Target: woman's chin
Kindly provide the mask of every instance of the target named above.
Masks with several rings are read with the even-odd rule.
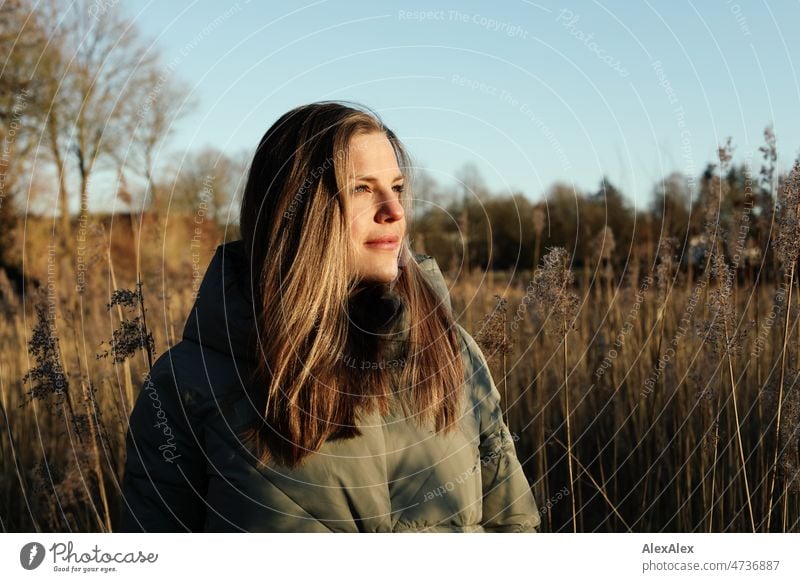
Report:
[[[361,278],[365,281],[377,283],[390,283],[394,281],[398,274],[398,267],[395,261],[390,265],[383,266],[377,265],[361,272]]]

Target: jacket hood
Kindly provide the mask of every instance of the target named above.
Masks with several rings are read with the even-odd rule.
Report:
[[[185,324],[182,337],[232,357],[255,361],[257,354],[257,342],[256,309],[248,273],[247,257],[245,252],[244,241],[240,239],[219,245],[209,265],[199,288],[196,299]],[[414,253],[414,257],[435,292],[452,314],[452,309],[447,284],[435,259],[428,255]],[[367,298],[371,302],[377,301],[387,309],[386,313],[391,317],[398,314],[398,298],[389,291]],[[397,334],[395,341],[402,342],[404,334]],[[372,310],[364,314],[369,318]]]

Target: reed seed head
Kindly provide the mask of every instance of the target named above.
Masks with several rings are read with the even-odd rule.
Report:
[[[554,333],[561,334],[574,328],[574,323],[577,316],[579,301],[577,294],[571,289],[574,283],[574,275],[568,264],[568,252],[562,247],[552,247],[542,259],[541,265],[535,272],[533,281],[534,291],[534,299],[540,311],[545,313],[546,324]]]
[[[37,322],[33,330],[32,336],[28,344],[29,355],[36,361],[34,367],[29,370],[22,379],[23,383],[30,382],[31,388],[27,393],[28,397],[25,403],[29,402],[34,399],[44,400],[53,395],[60,397],[65,396],[68,389],[68,377],[62,365],[57,336],[53,328],[52,317],[46,302],[42,300],[36,304]]]
[[[774,249],[785,270],[791,270],[797,261],[800,250],[800,194],[800,160],[796,160],[792,169],[779,191],[776,236],[773,242]]]
[[[766,189],[771,190],[777,158],[776,136],[772,127],[768,125],[764,131],[764,137],[765,145],[758,148],[765,162],[761,167],[760,173],[761,177],[761,183]]]
[[[677,246],[677,239],[674,237],[666,237],[659,240],[658,263],[656,269],[656,283],[659,309],[662,309],[666,301],[668,290],[671,287],[676,271],[675,251]]]
[[[155,349],[153,334],[149,332],[144,324],[144,319],[141,314],[129,319],[123,316],[119,328],[112,331],[112,340],[108,342],[109,348],[100,352],[96,355],[97,359],[106,358],[112,355],[115,363],[122,363],[132,356],[139,350],[146,350],[152,355]],[[106,304],[107,311],[118,305],[124,309],[123,313],[135,310],[139,308],[143,309],[143,300],[141,286],[141,282],[137,282],[135,290],[125,289],[113,290],[110,302]]]
[[[498,354],[508,354],[512,349],[514,345],[506,333],[506,324],[507,300],[495,294],[496,305],[493,311],[485,316],[480,325],[479,331],[475,334],[474,339],[481,349],[489,357]]]
[[[716,281],[716,286],[708,292],[706,305],[710,313],[709,318],[700,320],[695,326],[695,330],[720,356],[732,356],[738,354],[741,350],[750,326],[746,325],[742,330],[737,324],[735,309],[733,302],[733,289],[735,273],[734,269],[728,265],[722,253],[717,249],[713,249],[711,253],[711,275]]]

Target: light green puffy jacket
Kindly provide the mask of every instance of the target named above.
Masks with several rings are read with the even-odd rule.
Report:
[[[123,489],[125,504],[120,531],[366,532],[434,531],[439,532],[536,532],[541,520],[528,482],[515,455],[514,439],[502,419],[499,395],[482,354],[472,337],[459,325],[465,366],[464,401],[460,430],[436,436],[432,427],[421,429],[404,416],[364,417],[361,437],[327,441],[318,452],[296,470],[273,464],[260,465],[235,435],[257,415],[241,388],[253,364],[247,357],[247,338],[254,325],[253,308],[241,290],[242,240],[220,245],[210,264],[179,343],[160,356],[145,381],[131,415]],[[414,256],[442,300],[452,309],[446,284],[434,258],[423,255]]]

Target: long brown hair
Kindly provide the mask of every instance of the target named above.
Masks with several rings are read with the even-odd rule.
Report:
[[[400,199],[410,218],[412,168],[409,156],[394,132],[384,125],[378,114],[361,105],[347,102],[323,101],[300,106],[282,115],[264,135],[253,158],[241,206],[240,227],[248,258],[257,318],[258,354],[251,397],[263,417],[240,436],[245,442],[254,442],[261,463],[271,459],[294,468],[319,449],[327,439],[359,437],[358,417],[376,410],[385,415],[391,410],[393,376],[399,372],[397,395],[404,410],[420,424],[432,420],[436,432],[452,430],[458,422],[464,374],[459,337],[452,314],[428,283],[411,250],[407,235],[403,240],[398,261],[400,273],[391,288],[402,300],[401,306],[407,326],[407,349],[402,366],[370,366],[365,370],[348,365],[355,357],[365,361],[380,361],[385,339],[353,324],[352,311],[355,299],[363,295],[361,282],[355,275],[347,215],[350,187],[348,147],[354,135],[382,131],[392,145],[406,182]]]

